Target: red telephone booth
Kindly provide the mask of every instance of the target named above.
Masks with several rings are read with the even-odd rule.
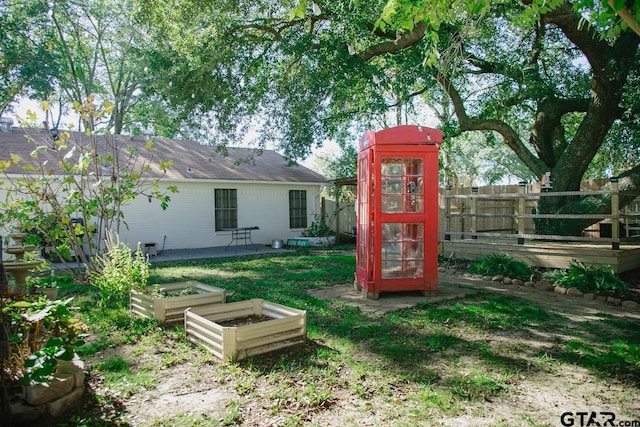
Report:
[[[360,140],[358,163],[357,239],[355,282],[367,299],[377,299],[381,291],[420,291],[425,294],[436,293],[438,277],[438,152],[442,137],[442,131],[420,126],[400,126],[376,132],[367,131]]]

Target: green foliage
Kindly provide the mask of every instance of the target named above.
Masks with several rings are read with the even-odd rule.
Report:
[[[76,348],[84,344],[83,340],[87,328],[73,315],[69,304],[72,299],[52,301],[40,297],[26,300],[10,301],[3,307],[2,320],[7,332],[9,343],[9,365],[2,374],[8,382],[26,384],[31,382],[46,383],[55,371],[58,360],[73,360]]]
[[[324,288],[353,281],[355,256],[282,254],[284,255],[188,260],[155,263],[151,271],[153,283],[195,280],[222,287],[234,293],[233,300],[259,297],[307,310],[308,344],[303,347],[261,355],[236,363],[223,363],[208,359],[198,366],[193,362],[211,356],[186,341],[181,328],[165,328],[147,319],[131,319],[126,307],[105,310],[95,303],[96,294],[92,287],[78,288],[78,299],[86,301],[80,314],[91,320],[97,342],[112,349],[109,356],[85,353],[104,381],[93,390],[104,405],[102,414],[92,408],[76,418],[89,417],[83,424],[99,424],[107,411],[112,424],[126,423],[135,415],[128,411],[129,402],[149,395],[142,387],[159,387],[167,375],[184,374],[186,387],[194,385],[191,375],[207,370],[217,385],[239,394],[215,415],[178,414],[152,422],[158,425],[211,425],[248,423],[256,418],[240,409],[257,401],[271,419],[291,420],[290,425],[297,425],[311,413],[321,417],[333,414],[332,409],[344,402],[343,396],[350,396],[350,403],[362,408],[385,408],[383,424],[391,419],[397,425],[414,425],[417,418],[426,424],[467,416],[470,406],[482,417],[492,401],[507,398],[523,387],[546,381],[548,373],[564,382],[577,366],[582,367],[589,379],[601,385],[616,379],[625,378],[625,395],[609,393],[611,398],[632,402],[639,382],[638,346],[629,344],[640,342],[640,333],[633,319],[601,313],[588,322],[575,322],[575,318],[564,310],[551,310],[530,300],[479,290],[459,300],[436,304],[430,303],[381,315],[368,313],[335,300],[329,301],[312,296],[306,290]],[[364,409],[361,415],[351,415],[348,422],[355,423],[372,417],[373,412]],[[544,425],[549,423],[541,416],[528,424]],[[498,340],[486,339],[497,335],[510,338]],[[126,345],[127,352],[117,351],[119,345]],[[530,346],[531,340],[537,340],[541,346]],[[166,359],[174,369],[164,369]],[[115,405],[123,410],[113,413]]]
[[[69,285],[74,283],[73,277],[70,275],[56,275],[53,270],[48,274],[32,274],[27,277],[27,284],[30,289],[57,287],[63,284]]]
[[[143,147],[128,147],[112,136],[99,136],[90,132],[73,136],[70,132],[60,131],[57,139],[44,137],[40,140],[30,139],[24,143],[34,145],[30,159],[21,159],[17,154],[9,153],[9,160],[0,160],[0,173],[4,174],[7,190],[5,200],[0,203],[0,221],[7,223],[19,223],[22,229],[39,238],[38,245],[51,251],[51,255],[65,262],[67,273],[75,275],[81,280],[86,280],[86,269],[91,270],[95,264],[92,258],[96,253],[100,253],[105,231],[112,230],[117,233],[124,222],[123,207],[139,196],[159,200],[161,209],[166,209],[170,199],[168,193],[177,192],[177,187],[169,186],[165,189],[160,188],[158,179],[149,177],[154,173],[164,174],[171,165],[170,161],[158,161],[158,171],[152,170],[151,163],[156,160],[141,161],[139,150],[154,151],[153,143],[150,139]],[[108,102],[97,104],[93,96],[89,96],[84,103],[75,102],[73,107],[80,117],[101,120],[107,119],[116,106]],[[81,269],[70,265],[69,261],[79,262]],[[45,111],[49,110],[48,102],[41,105]],[[96,236],[92,240],[86,236]]]
[[[474,274],[489,275],[489,276],[502,275],[513,278],[518,278],[524,280],[528,280],[533,273],[532,268],[520,261],[518,261],[504,254],[495,254],[495,253],[483,258],[472,261],[469,266],[469,271]]]
[[[568,268],[563,270],[553,270],[546,273],[543,277],[553,282],[554,285],[568,288],[575,287],[585,293],[594,293],[600,295],[619,295],[625,293],[628,289],[627,285],[616,275],[610,266],[603,266],[599,267],[587,265],[573,259]]]
[[[194,295],[199,293],[199,291],[196,287],[192,286],[187,286],[184,288],[177,291],[169,291],[162,289],[160,285],[157,284],[151,287],[150,295],[154,298],[158,298],[177,297],[183,296]]]
[[[143,253],[139,245],[136,251],[132,254],[130,248],[125,243],[109,238],[107,242],[108,251],[96,258],[96,271],[91,274],[91,283],[100,290],[101,299],[99,303],[103,306],[118,305],[123,305],[126,298],[133,289],[144,290],[147,284],[150,264],[147,258]]]
[[[117,357],[115,358],[109,359],[100,364],[97,368],[101,371],[108,372],[125,372],[125,373],[130,371],[128,363],[121,357]]]
[[[303,232],[303,236],[312,237],[324,237],[329,236],[334,234],[334,232],[330,226],[327,223],[326,215],[316,214],[310,226]]]
[[[47,6],[46,2],[23,0],[17,0],[9,3],[3,2],[0,17],[0,116],[17,97],[26,93],[40,97],[48,97],[54,90],[55,81],[60,74],[60,50],[54,48],[56,36],[54,29],[47,15]]]

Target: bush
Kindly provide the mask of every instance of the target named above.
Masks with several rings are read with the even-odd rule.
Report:
[[[70,275],[65,274],[63,275],[57,275],[52,271],[48,274],[35,274],[31,275],[27,278],[27,282],[29,289],[36,290],[40,288],[57,287],[63,284],[74,284],[74,278]]]
[[[130,248],[119,240],[115,242],[109,237],[107,241],[107,252],[96,259],[99,264],[96,268],[97,272],[91,274],[91,283],[100,290],[101,298],[99,303],[103,306],[110,305],[122,306],[125,299],[133,289],[145,290],[149,274],[149,262],[138,245],[137,250],[132,254]]]
[[[302,234],[307,237],[324,237],[333,235],[334,233],[331,227],[327,223],[325,215],[320,215],[316,214],[311,224]]]
[[[603,267],[588,266],[573,259],[568,268],[563,270],[554,270],[544,274],[544,278],[549,280],[556,286],[561,286],[567,288],[575,287],[585,293],[594,293],[600,295],[619,295],[627,292],[628,287],[620,278],[616,276],[611,266],[601,266]]]
[[[474,274],[486,275],[490,276],[501,275],[512,278],[516,278],[524,280],[528,280],[533,274],[533,269],[523,262],[515,260],[503,254],[492,254],[484,258],[472,261],[469,266],[469,271]]]
[[[8,363],[0,374],[3,378],[3,382],[10,384],[47,383],[55,371],[58,360],[72,360],[75,354],[75,349],[82,345],[86,330],[86,326],[73,316],[69,304],[72,299],[50,301],[42,297],[29,297],[29,299],[15,301],[7,299],[1,313],[2,328],[8,342]]]

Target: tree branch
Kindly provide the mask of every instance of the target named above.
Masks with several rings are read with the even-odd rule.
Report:
[[[461,131],[488,130],[494,131],[498,133],[503,137],[504,141],[515,153],[526,166],[537,175],[541,175],[548,170],[546,165],[539,159],[534,156],[526,147],[521,140],[518,134],[508,125],[504,122],[499,120],[488,120],[469,117],[465,109],[463,101],[459,93],[447,77],[437,70],[434,75],[436,79],[448,94],[453,104],[456,115],[458,119]]]
[[[365,61],[368,61],[376,56],[387,53],[394,53],[414,45],[418,43],[424,37],[426,29],[426,22],[419,22],[414,28],[412,32],[404,33],[393,41],[380,43],[369,47],[363,52],[359,54],[359,57]]]
[[[615,11],[623,20],[636,34],[640,35],[640,22],[636,21],[632,13],[624,6],[621,10]],[[609,5],[615,10],[614,5],[614,0],[608,0]]]

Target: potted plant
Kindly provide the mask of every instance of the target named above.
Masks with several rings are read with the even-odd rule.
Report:
[[[59,288],[56,281],[52,281],[43,288],[45,296],[50,300],[53,301],[57,299],[58,297],[58,292]]]
[[[29,277],[28,282],[31,289],[34,294],[38,294],[45,295],[49,300],[53,301],[58,298],[59,287],[58,282],[59,277],[56,276],[54,270],[51,270],[50,276],[39,276]]]

